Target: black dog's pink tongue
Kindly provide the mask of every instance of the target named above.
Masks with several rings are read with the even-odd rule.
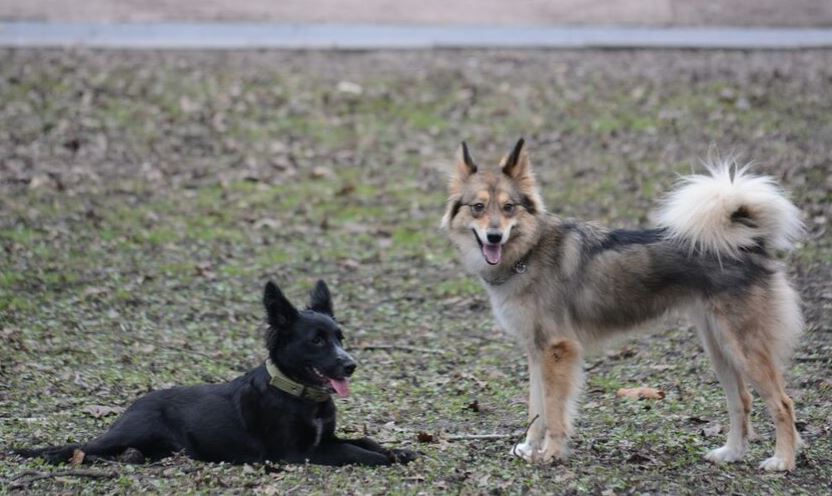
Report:
[[[349,382],[347,378],[338,379],[328,378],[330,384],[340,398],[348,397],[350,393]]]
[[[502,245],[498,244],[493,245],[489,244],[483,244],[482,251],[484,256],[487,262],[491,265],[495,265],[499,263],[501,259],[501,249]]]

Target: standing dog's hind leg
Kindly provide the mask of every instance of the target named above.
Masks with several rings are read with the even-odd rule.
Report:
[[[735,361],[730,357],[733,353],[725,351],[725,347],[733,348],[734,344],[730,342],[731,337],[720,332],[720,328],[713,317],[705,314],[696,315],[697,326],[703,346],[709,355],[718,378],[725,392],[727,403],[730,425],[725,445],[710,451],[705,455],[706,459],[716,463],[741,461],[747,450],[749,438],[753,435],[750,420],[752,398],[745,385],[744,381]]]
[[[775,424],[776,445],[774,455],[762,462],[760,468],[769,471],[793,470],[795,466],[796,450],[803,444],[795,427],[795,414],[793,402],[786,393],[783,372],[783,358],[790,352],[791,340],[801,331],[802,321],[796,294],[783,281],[765,292],[752,293],[745,310],[733,308],[731,312],[723,310],[716,315],[723,334],[733,346],[732,351],[750,383],[764,401]]]
[[[545,463],[557,459],[564,459],[567,454],[567,444],[572,427],[572,419],[575,413],[577,397],[582,385],[583,377],[582,363],[583,359],[583,350],[579,343],[572,340],[558,338],[551,341],[542,354],[542,362],[544,401],[543,407],[546,421],[546,431],[543,444],[536,454],[534,461]]]
[[[775,423],[776,445],[774,455],[761,463],[760,468],[769,471],[778,471],[793,470],[795,466],[796,449],[803,444],[795,427],[795,414],[793,402],[785,391],[783,376],[777,362],[766,349],[755,349],[747,353],[749,376],[753,385],[765,402],[771,416]]]

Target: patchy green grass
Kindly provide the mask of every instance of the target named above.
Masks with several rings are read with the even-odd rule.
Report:
[[[442,493],[629,494],[817,494],[829,489],[832,322],[832,243],[828,234],[832,189],[830,137],[832,133],[832,52],[600,52],[156,53],[3,51],[0,72],[0,434],[0,492],[123,493],[139,491],[180,494],[214,492],[388,494]],[[508,453],[526,425],[525,358],[495,326],[481,287],[463,271],[439,229],[449,162],[459,140],[468,139],[478,162],[496,161],[521,134],[527,138],[550,211],[630,227],[649,224],[648,210],[673,181],[711,151],[757,160],[759,169],[782,179],[805,214],[808,229],[805,243],[787,260],[804,300],[808,325],[788,377],[807,447],[792,474],[761,474],[755,467],[772,449],[772,427],[758,399],[753,421],[760,436],[745,462],[719,468],[704,462],[701,455],[722,443],[727,419],[721,390],[688,324],[671,319],[588,360],[588,378],[570,460],[549,467],[528,466]],[[114,417],[95,418],[84,411],[91,405],[125,406],[147,391],[172,385],[229,380],[262,360],[260,291],[266,278],[274,278],[297,300],[321,277],[330,282],[352,351],[360,361],[351,399],[339,400],[340,431],[422,451],[422,458],[410,466],[378,469],[275,465],[241,467],[172,458],[150,466],[100,465],[109,477],[95,479],[61,476],[28,482],[29,473],[59,470],[7,454],[7,448],[86,440],[108,427]],[[660,387],[668,394],[663,401],[621,401],[614,392],[632,386]],[[506,435],[492,440],[453,438],[485,432]],[[434,442],[418,443],[418,433],[432,434]]]

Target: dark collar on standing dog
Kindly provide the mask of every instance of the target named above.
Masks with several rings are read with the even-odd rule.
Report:
[[[491,286],[498,286],[503,284],[516,275],[525,273],[528,269],[528,260],[530,255],[527,254],[514,264],[509,271],[501,271],[496,274],[495,277],[489,278],[483,277],[483,280]]]
[[[304,385],[294,381],[281,372],[277,366],[268,358],[265,363],[268,372],[270,376],[269,384],[278,389],[297,397],[317,402],[323,402],[330,399],[331,393],[327,390],[317,387]]]

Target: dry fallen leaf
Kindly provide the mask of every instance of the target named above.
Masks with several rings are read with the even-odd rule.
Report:
[[[322,166],[317,166],[312,169],[311,173],[311,177],[314,179],[328,178],[334,176],[334,172],[330,168]]]
[[[640,399],[650,399],[659,400],[665,398],[665,392],[659,389],[646,387],[639,387],[635,388],[622,388],[617,391],[616,396],[623,398]]]
[[[82,291],[82,295],[89,298],[96,297],[107,293],[109,291],[105,288],[93,287],[88,287]]]
[[[213,269],[211,262],[204,261],[196,264],[195,267],[195,275],[199,276],[204,277],[209,280],[213,280],[216,279],[216,275]]]
[[[119,414],[124,411],[124,407],[114,407],[98,405],[90,405],[83,409],[82,411],[92,416],[92,417],[99,418],[110,415]]]
[[[70,463],[70,464],[75,465],[80,465],[83,463],[85,456],[85,452],[79,449],[75,449],[71,458]]]
[[[356,83],[349,81],[344,80],[339,82],[336,87],[338,92],[343,93],[354,95],[361,95],[363,92],[363,87]]]
[[[345,259],[341,261],[340,260],[339,265],[345,269],[352,271],[352,270],[356,270],[360,268],[360,264],[358,261],[351,259]]]
[[[421,443],[430,443],[435,442],[435,438],[432,434],[425,432],[422,431],[417,434],[417,441]]]

